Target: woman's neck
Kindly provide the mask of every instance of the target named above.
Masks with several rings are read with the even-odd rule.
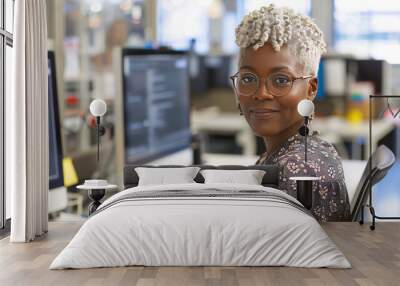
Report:
[[[267,156],[274,152],[281,146],[291,137],[296,134],[297,134],[298,130],[303,123],[303,120],[301,120],[296,122],[288,128],[279,133],[272,136],[267,136],[263,137],[264,142],[267,152]]]

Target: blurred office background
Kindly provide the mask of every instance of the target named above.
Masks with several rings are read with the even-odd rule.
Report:
[[[87,178],[103,178],[120,185],[121,166],[126,162],[126,156],[120,159],[118,153],[126,142],[118,143],[128,123],[118,121],[127,119],[119,113],[127,112],[118,104],[124,101],[123,70],[120,62],[123,49],[139,49],[188,50],[188,103],[176,112],[188,112],[190,134],[184,133],[194,153],[193,162],[220,164],[252,164],[264,150],[263,141],[254,136],[243,118],[239,116],[229,78],[236,70],[237,54],[238,50],[235,44],[235,28],[245,14],[254,9],[272,3],[281,6],[288,6],[315,19],[318,26],[323,30],[329,51],[323,56],[319,73],[319,88],[316,100],[316,117],[311,126],[320,132],[320,136],[334,145],[343,159],[352,162],[363,162],[368,159],[368,144],[369,94],[400,94],[400,1],[391,0],[190,0],[47,0],[49,47],[55,54],[56,87],[60,114],[60,125],[63,157],[67,158],[74,177],[68,187],[68,204],[53,212],[53,219],[72,219],[76,214],[84,216],[87,203],[87,194],[78,192],[75,187]],[[399,110],[400,101],[383,99],[373,101],[373,147],[384,143],[399,157],[400,152],[399,119],[392,116]],[[375,204],[380,215],[400,215],[400,196],[394,188],[400,183],[398,176],[400,165],[396,164],[388,176],[377,186]],[[108,111],[102,120],[107,132],[101,139],[101,163],[96,162],[96,130],[89,112],[89,104],[95,97],[107,101]],[[363,172],[361,167],[352,167],[346,175]],[[182,80],[173,76],[165,80],[182,84]],[[358,181],[348,183],[354,188]],[[141,163],[147,160],[143,157]]]

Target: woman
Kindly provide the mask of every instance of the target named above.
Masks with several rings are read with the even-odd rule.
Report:
[[[315,217],[321,221],[348,220],[350,213],[350,209],[347,191],[345,184],[342,166],[338,154],[333,146],[317,137],[315,133],[309,135],[308,162],[304,164],[304,149],[303,138],[297,133],[304,120],[297,112],[297,105],[301,99],[314,99],[317,91],[318,83],[316,76],[321,55],[325,50],[325,45],[322,33],[309,17],[299,14],[288,8],[281,8],[271,5],[247,14],[236,29],[236,42],[240,48],[239,65],[239,70],[232,78],[240,112],[244,116],[256,135],[263,138],[267,151],[261,155],[256,164],[277,164],[281,165],[279,188],[296,198],[296,183],[288,178],[294,176],[320,176],[321,180],[313,184],[313,205],[312,210]]]

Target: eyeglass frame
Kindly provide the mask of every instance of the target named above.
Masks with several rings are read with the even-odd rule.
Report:
[[[270,74],[266,77],[261,77],[255,73],[250,71],[247,73],[249,73],[256,76],[259,81],[258,80],[258,85],[256,90],[255,90],[253,94],[245,95],[241,96],[248,97],[253,97],[258,91],[259,90],[261,81],[264,81],[264,85],[266,88],[269,94],[273,95],[275,97],[281,97],[285,96],[290,93],[291,90],[295,81],[301,79],[315,78],[315,76],[313,75],[303,76],[299,77],[295,77],[290,81],[291,83],[289,91],[286,94],[282,95],[276,95],[270,92],[267,84],[266,83],[266,79],[268,79],[273,73]],[[239,94],[235,85],[235,79],[241,71],[237,71],[234,75],[230,76],[230,78],[232,81],[233,88],[235,91],[236,95],[241,95],[240,92]]]

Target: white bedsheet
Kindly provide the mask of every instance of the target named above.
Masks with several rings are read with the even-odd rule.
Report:
[[[350,268],[351,265],[313,217],[290,205],[260,199],[214,198],[168,198],[133,201],[125,201],[111,206],[88,219],[72,240],[50,265],[50,269],[103,267],[135,265],[156,266],[192,266],[196,265],[235,266],[281,266]],[[104,202],[100,208],[118,198],[131,192],[151,190],[200,190],[207,188],[234,190],[252,189],[263,190],[285,195],[291,200],[297,200],[276,189],[250,185],[204,184],[180,184],[174,185],[137,187],[126,190],[115,195]]]

